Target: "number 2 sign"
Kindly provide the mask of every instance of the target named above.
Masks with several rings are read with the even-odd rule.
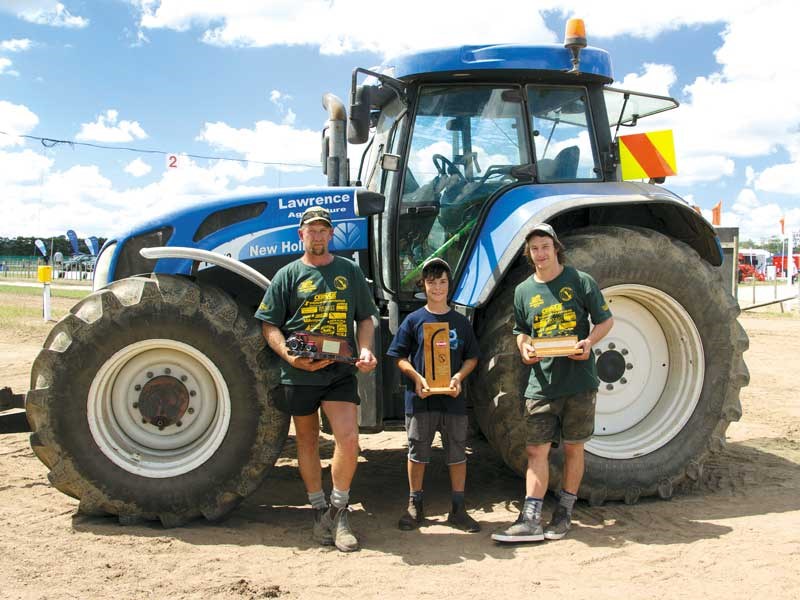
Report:
[[[166,154],[166,169],[177,169],[179,165],[179,156],[176,154]]]

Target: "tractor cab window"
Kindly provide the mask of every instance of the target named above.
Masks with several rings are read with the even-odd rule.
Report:
[[[532,136],[536,157],[538,181],[545,183],[549,182],[599,179],[601,175],[593,150],[592,133],[588,123],[591,123],[586,89],[577,87],[529,85],[527,89],[529,106],[531,114]]]
[[[521,90],[510,86],[430,86],[421,88],[408,154],[399,208],[398,241],[401,291],[415,292],[423,261],[432,256],[442,257],[455,269],[482,207],[490,196],[502,187],[518,181],[512,173],[512,167],[529,164]]]
[[[396,98],[383,107],[377,118],[374,135],[365,151],[369,155],[364,157],[365,161],[366,173],[359,175],[365,177],[365,187],[371,191],[386,193],[390,188],[394,172],[384,172],[380,166],[380,157],[385,153],[395,153],[398,142],[401,137],[401,131],[405,106]]]

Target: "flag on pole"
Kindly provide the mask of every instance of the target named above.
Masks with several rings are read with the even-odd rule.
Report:
[[[712,225],[717,226],[721,224],[722,201],[719,201],[712,209]]]
[[[46,246],[42,240],[37,238],[34,242],[34,243],[36,247],[46,259],[47,256],[47,250]]]
[[[779,221],[781,230],[781,235],[784,235],[785,231],[784,229],[785,225],[785,215],[781,217]]]
[[[78,254],[80,253],[78,245],[78,239],[75,231],[70,229],[66,233],[68,239],[71,245],[74,254]]]

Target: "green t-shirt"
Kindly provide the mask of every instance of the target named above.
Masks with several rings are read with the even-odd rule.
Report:
[[[354,261],[335,255],[334,260],[327,265],[319,267],[309,266],[298,259],[280,269],[276,274],[255,314],[256,318],[279,327],[286,336],[296,331],[305,331],[347,338],[350,342],[354,355],[358,354],[354,323],[378,314],[372,295],[362,271]],[[313,372],[295,368],[282,361],[281,382],[288,385],[326,385],[356,371],[355,366],[337,362],[323,369]]]
[[[603,322],[612,316],[607,304],[595,280],[589,275],[570,267],[565,267],[561,274],[552,281],[545,283],[536,282],[532,275],[515,288],[514,305],[515,323],[514,334],[525,334],[535,338],[574,335],[580,340],[586,338],[590,331],[589,316],[595,325]],[[545,357],[532,366],[525,397],[536,399],[550,399],[597,389],[599,382],[596,371],[595,359],[593,352],[587,361],[578,361],[565,357]]]

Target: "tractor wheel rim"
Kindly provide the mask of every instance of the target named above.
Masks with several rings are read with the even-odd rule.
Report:
[[[693,320],[686,310],[670,295],[653,287],[631,284],[608,287],[603,293],[613,313],[615,323],[611,332],[594,349],[598,363],[599,385],[594,436],[586,445],[587,452],[611,459],[628,459],[648,454],[664,446],[679,434],[695,410],[701,394],[705,369],[702,341]]]
[[[101,452],[116,465],[129,472],[151,478],[173,477],[189,472],[205,463],[220,446],[228,431],[231,409],[228,387],[219,369],[204,353],[185,343],[167,339],[151,339],[129,345],[115,353],[98,371],[89,390],[87,413],[91,434]],[[154,403],[153,382],[161,383],[163,401]]]

